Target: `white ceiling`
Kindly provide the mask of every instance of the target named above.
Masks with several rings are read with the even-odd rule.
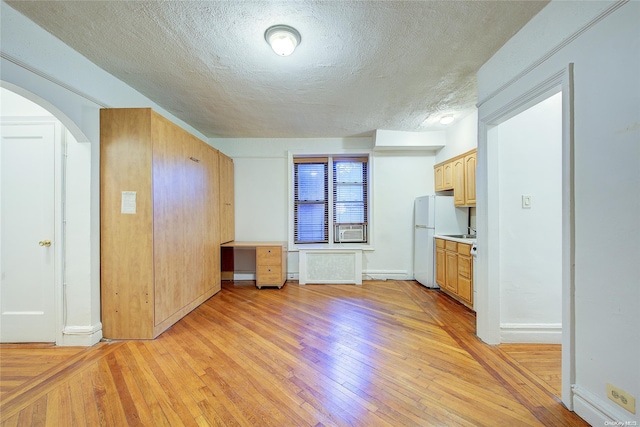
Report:
[[[462,117],[472,110],[476,101],[476,72],[497,50],[545,5],[548,1],[333,1],[7,1],[10,5],[108,72],[119,78],[209,137],[332,137],[369,135],[375,129],[418,131],[443,129],[438,121],[441,116],[450,113]],[[264,31],[275,23],[294,26],[301,33],[302,43],[290,57],[278,57],[264,41]]]

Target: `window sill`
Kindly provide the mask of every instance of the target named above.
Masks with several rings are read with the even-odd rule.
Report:
[[[351,250],[374,251],[375,249],[371,244],[363,243],[359,243],[341,244],[337,243],[331,244],[324,244],[320,243],[312,244],[296,244],[290,243],[288,250],[290,252],[297,252],[300,250],[325,250],[329,251],[336,250]]]

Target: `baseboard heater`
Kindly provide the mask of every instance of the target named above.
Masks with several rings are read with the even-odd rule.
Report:
[[[351,284],[362,285],[362,250],[356,249],[318,249],[316,250],[299,250],[299,284]]]

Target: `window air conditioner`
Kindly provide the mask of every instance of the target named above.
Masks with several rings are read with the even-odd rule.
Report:
[[[336,243],[357,242],[361,243],[366,242],[366,225],[362,224],[358,225],[337,225],[335,228],[335,237],[334,239]]]

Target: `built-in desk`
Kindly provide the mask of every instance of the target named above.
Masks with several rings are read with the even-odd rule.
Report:
[[[255,258],[256,284],[258,288],[274,286],[281,288],[286,281],[287,269],[287,243],[282,241],[272,242],[233,241],[221,244],[221,267],[223,280],[233,280],[234,273],[233,248],[240,248],[255,249],[256,254]]]

